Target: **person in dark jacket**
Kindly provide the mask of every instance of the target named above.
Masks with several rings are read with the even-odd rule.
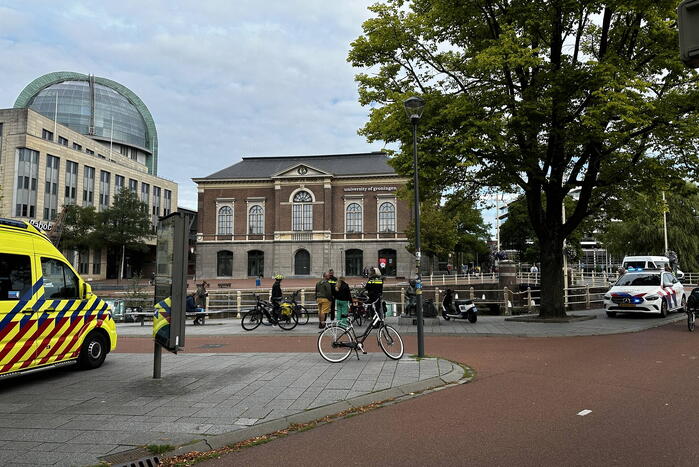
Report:
[[[283,295],[281,287],[281,282],[284,278],[282,274],[278,274],[274,276],[275,281],[272,287],[271,292],[271,302],[273,306],[273,322],[276,321],[276,317],[279,315],[280,309],[280,304],[283,299]]]
[[[382,297],[383,291],[383,279],[380,272],[379,268],[372,268],[370,276],[365,286],[366,291],[368,296],[368,303],[374,304],[376,310],[380,313],[382,312],[382,308],[380,302]]]
[[[342,326],[347,326],[347,319],[349,308],[349,304],[352,299],[351,291],[349,286],[343,277],[340,277],[336,284],[334,289],[335,303],[339,324]]]
[[[204,324],[204,308],[197,307],[195,301],[195,294],[191,294],[186,297],[186,313],[196,313],[193,323],[195,325]]]
[[[334,269],[329,269],[328,273],[328,277],[327,282],[332,286],[333,299],[331,300],[330,311],[330,318],[333,322],[335,319],[335,311],[336,309],[335,302],[336,286],[338,282],[337,278],[334,275]]]

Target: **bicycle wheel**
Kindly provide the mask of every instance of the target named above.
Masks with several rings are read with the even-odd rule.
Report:
[[[261,324],[262,320],[262,313],[257,309],[251,309],[244,313],[241,322],[243,329],[247,331],[251,331],[257,328]]]
[[[384,325],[379,330],[377,337],[378,342],[385,355],[394,360],[400,359],[404,353],[404,348],[402,339],[397,330],[390,326]]]
[[[295,310],[290,310],[289,314],[285,314],[280,312],[278,319],[278,324],[281,329],[286,330],[292,330],[297,326],[298,322],[298,316]]]
[[[688,311],[687,314],[687,319],[688,331],[693,332],[695,328],[695,312],[693,311]]]
[[[317,343],[317,347],[320,354],[325,360],[331,363],[336,363],[341,362],[348,358],[353,349],[354,338],[351,332],[339,326],[328,326],[319,335]]]
[[[308,323],[309,321],[309,313],[305,306],[300,305],[296,307],[296,311],[298,318],[298,324],[300,325],[304,325]]]

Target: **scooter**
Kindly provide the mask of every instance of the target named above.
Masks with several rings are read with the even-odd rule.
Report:
[[[458,294],[454,294],[453,290],[447,288],[442,303],[442,317],[447,321],[451,319],[467,319],[471,323],[476,323],[478,315],[478,310],[473,300],[458,300]]]

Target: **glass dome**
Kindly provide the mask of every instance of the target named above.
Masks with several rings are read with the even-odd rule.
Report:
[[[136,107],[125,97],[114,90],[96,82],[94,88],[94,132],[92,136],[99,138],[142,148],[149,148],[148,135],[146,123]],[[74,81],[68,80],[48,86],[35,95],[29,103],[28,107],[53,120],[57,108],[57,122],[80,133],[88,136],[91,117],[90,83],[86,81]]]

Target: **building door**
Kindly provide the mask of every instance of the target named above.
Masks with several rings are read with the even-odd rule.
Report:
[[[397,268],[396,255],[396,250],[392,249],[383,249],[378,251],[378,265],[381,270],[382,274],[386,276],[395,276]]]
[[[362,250],[355,249],[351,249],[346,251],[345,260],[345,274],[348,276],[359,276],[362,274],[363,266],[363,254]]]
[[[248,276],[256,277],[264,275],[264,252],[257,250],[253,250],[248,252]]]
[[[295,263],[294,272],[295,275],[310,275],[310,255],[308,251],[303,249],[296,251],[294,265]]]

